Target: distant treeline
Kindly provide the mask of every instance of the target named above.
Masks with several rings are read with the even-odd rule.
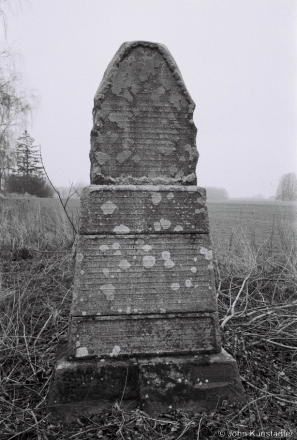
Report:
[[[207,199],[209,202],[216,201],[222,201],[230,199],[227,191],[225,188],[209,187],[205,187],[206,191]]]

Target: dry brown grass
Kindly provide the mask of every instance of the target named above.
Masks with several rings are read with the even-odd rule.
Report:
[[[1,205],[0,212],[1,225],[0,236],[2,263],[1,269],[2,283],[0,302],[0,439],[76,440],[95,439],[192,439],[220,439],[218,431],[228,431],[267,430],[279,431],[284,429],[296,432],[291,438],[297,438],[296,428],[297,408],[296,390],[297,352],[296,237],[288,228],[280,230],[277,253],[272,234],[260,247],[242,230],[234,229],[226,247],[226,241],[215,241],[216,275],[218,291],[218,305],[224,346],[237,360],[248,399],[247,404],[241,408],[224,405],[209,414],[188,414],[182,411],[170,412],[157,418],[153,418],[139,410],[126,412],[116,402],[111,412],[77,419],[77,423],[67,426],[49,421],[46,411],[46,400],[53,367],[58,339],[67,333],[73,274],[73,262],[71,257],[72,231],[62,212],[49,206],[28,208],[25,201],[19,203],[15,201],[8,206]]]

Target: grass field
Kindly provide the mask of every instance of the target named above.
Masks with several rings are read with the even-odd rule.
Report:
[[[33,199],[0,200],[0,234],[1,252],[0,285],[0,440],[17,439],[40,440],[131,439],[219,439],[218,430],[233,433],[232,438],[240,438],[236,431],[260,430],[278,433],[284,430],[292,432],[291,438],[297,439],[296,423],[297,417],[296,381],[297,361],[297,278],[296,205],[275,203],[252,204],[242,203],[212,203],[208,205],[211,231],[215,256],[215,272],[218,295],[218,305],[223,345],[237,360],[248,401],[242,408],[223,405],[207,415],[174,411],[155,419],[148,416],[140,410],[127,412],[117,403],[109,414],[78,418],[77,423],[69,426],[52,422],[46,411],[46,400],[56,353],[57,340],[67,334],[74,264],[71,252],[75,234],[58,201]],[[69,200],[69,217],[77,226],[79,200]]]
[[[297,203],[287,202],[257,202],[235,201],[231,200],[227,203],[208,203],[209,221],[211,234],[214,245],[217,243],[229,242],[233,235],[240,230],[254,243],[260,245],[266,240],[272,238],[277,251],[284,233],[286,230],[287,235],[293,231],[297,232]],[[47,222],[44,227],[51,230],[56,226],[56,222],[64,223],[64,230],[68,228],[68,222],[62,212],[60,200],[56,199],[18,198],[4,201],[7,211],[12,210],[12,212],[32,212],[30,213],[40,212],[40,216],[48,218],[48,222],[52,221],[52,228]],[[67,210],[74,224],[78,224],[80,200],[78,198],[67,201]]]
[[[229,240],[234,232],[240,228],[248,235],[251,240],[258,244],[262,243],[266,240],[272,237],[275,241],[275,245],[278,247],[280,243],[280,235],[286,230],[287,232],[293,230],[297,231],[297,207],[296,203],[269,202],[257,203],[231,202],[227,203],[208,203],[208,207],[211,232],[214,242],[224,239]]]

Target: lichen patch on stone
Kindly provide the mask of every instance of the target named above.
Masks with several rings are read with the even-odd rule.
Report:
[[[166,219],[161,218],[163,219],[160,220],[160,224],[162,228],[166,230],[167,229],[169,229],[171,225],[171,221]]]
[[[154,192],[151,197],[152,197],[152,203],[156,205],[159,204],[162,199],[162,195],[160,193],[156,192]]]
[[[129,150],[124,150],[123,152],[117,155],[116,160],[121,164],[122,164],[131,156],[132,152]]]
[[[113,230],[114,232],[118,234],[126,234],[130,232],[130,228],[122,224],[118,226],[116,226]]]
[[[173,143],[168,140],[163,144],[159,146],[159,150],[162,154],[167,155],[169,155],[173,153],[176,149]]]
[[[154,170],[150,171],[149,171],[147,175],[149,179],[153,179],[152,180],[156,178],[157,176],[156,171]]]
[[[188,152],[189,154],[189,160],[192,161],[197,154],[196,150],[190,145],[188,143],[184,148],[184,150]]]
[[[204,255],[205,259],[207,260],[211,260],[213,257],[212,252],[213,251],[206,248],[202,247],[201,246],[200,253],[200,254]]]
[[[117,357],[119,354],[121,350],[120,346],[116,345],[113,348],[112,352],[110,353],[110,357]]]
[[[126,260],[122,260],[119,264],[120,268],[124,270],[125,270],[129,269],[131,265],[130,264],[128,261],[129,260],[124,259]]]
[[[107,268],[103,268],[102,271],[106,278],[107,277],[108,279],[109,273],[109,269]]]
[[[175,264],[171,259],[167,259],[164,264],[165,267],[167,268],[171,268],[175,266]]]
[[[177,174],[178,170],[179,169],[175,166],[177,165],[171,165],[169,168],[169,169],[171,176],[175,176]]]
[[[170,259],[170,252],[166,251],[163,251],[162,254],[162,259],[165,260],[165,261]]]
[[[183,230],[183,227],[181,225],[177,225],[174,229],[174,231],[178,232]]]
[[[112,284],[104,284],[106,285],[102,285],[100,288],[103,293],[108,301],[114,300],[114,296],[115,288]]]
[[[160,231],[161,230],[161,226],[160,222],[154,222],[154,227],[155,231]]]
[[[79,358],[88,356],[88,351],[87,347],[78,347],[76,350],[76,357]]]
[[[97,161],[100,165],[104,165],[110,158],[111,157],[107,154],[100,151],[99,151],[95,153],[95,158],[96,156]]]
[[[105,252],[109,249],[109,246],[107,245],[101,245],[99,248],[100,251],[104,253]]]
[[[132,157],[133,162],[135,163],[139,163],[141,160],[140,156],[138,155],[136,155]]]
[[[147,244],[143,246],[142,249],[143,250],[146,252],[150,251],[152,248],[152,246],[151,246]]]
[[[117,208],[117,206],[111,201],[107,201],[107,202],[102,205],[101,204],[101,209],[105,215],[109,215],[113,214],[113,213]]]
[[[153,256],[144,256],[143,259],[143,266],[147,268],[150,268],[154,266],[155,264],[155,257]]]

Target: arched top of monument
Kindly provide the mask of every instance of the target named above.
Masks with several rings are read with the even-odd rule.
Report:
[[[198,157],[195,140],[197,131],[193,119],[194,103],[187,90],[178,67],[168,49],[163,44],[140,41],[123,43],[108,66],[95,96],[93,114],[93,128],[91,134],[91,184],[172,184],[195,185],[197,180],[195,171]]]
[[[127,56],[128,56],[132,49],[136,47],[143,47],[150,48],[158,50],[163,57],[171,71],[178,85],[190,104],[194,106],[193,111],[195,107],[195,104],[188,91],[186,87],[180,71],[172,55],[166,46],[166,45],[159,43],[144,41],[132,41],[130,42],[124,42],[120,47],[112,59],[104,73],[104,75],[95,95],[94,100],[102,99],[106,90],[110,87],[112,77],[119,67],[119,63]]]

